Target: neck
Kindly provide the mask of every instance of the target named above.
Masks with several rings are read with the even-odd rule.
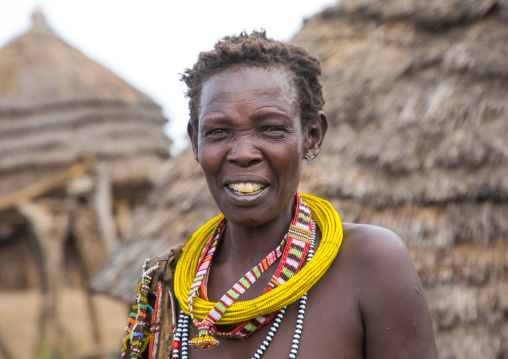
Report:
[[[329,202],[313,196],[302,194],[302,198],[307,204],[318,227],[322,230],[323,238],[313,259],[295,275],[290,279],[291,283],[285,283],[266,293],[251,300],[247,298],[241,303],[233,302],[221,318],[219,324],[233,324],[252,319],[264,313],[277,311],[301,298],[324,274],[335,258],[342,242],[343,233],[340,218]],[[191,288],[196,278],[197,261],[203,249],[220,220],[221,216],[217,216],[206,223],[191,236],[177,264],[174,283],[175,293],[181,307],[186,314],[190,314],[189,295],[196,292],[197,287]],[[216,304],[193,295],[194,301],[193,317],[200,321],[204,320]],[[224,290],[229,290],[231,285]],[[217,295],[223,295],[224,291]]]
[[[294,216],[295,204],[295,199],[293,198],[289,205],[275,218],[271,221],[260,226],[252,227],[246,227],[235,225],[234,223],[228,222],[225,234],[219,245],[218,250],[214,257],[214,264],[234,263],[238,263],[250,268],[258,263],[272,250],[278,246],[288,231],[291,222]]]

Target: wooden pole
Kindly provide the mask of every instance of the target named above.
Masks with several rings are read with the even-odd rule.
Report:
[[[42,259],[43,301],[39,317],[40,333],[37,357],[63,358],[66,350],[66,341],[58,310],[61,306],[62,286],[64,279],[63,268],[64,250],[63,246],[68,233],[69,213],[65,211],[55,213],[49,208],[43,205],[26,201],[18,204],[18,209],[28,220],[40,250]]]
[[[97,167],[97,176],[96,189],[94,201],[96,214],[103,243],[108,257],[112,254],[118,243],[117,239],[116,228],[112,211],[113,209],[111,195],[111,184],[109,176],[109,169],[107,163],[100,163]]]
[[[0,211],[14,206],[18,203],[37,197],[47,192],[52,189],[62,185],[69,180],[80,176],[86,173],[86,168],[83,164],[79,164],[73,166],[61,173],[50,178],[42,180],[17,191],[12,192],[5,196],[0,198]]]
[[[93,210],[87,206],[79,206],[72,212],[72,224],[71,231],[75,240],[81,260],[81,265],[80,272],[87,283],[96,272],[106,261],[106,256],[97,226],[97,219]],[[92,337],[94,341],[95,352],[102,353],[103,349],[102,337],[100,335],[100,328],[98,312],[94,296],[90,292],[87,287],[85,289],[85,296]]]

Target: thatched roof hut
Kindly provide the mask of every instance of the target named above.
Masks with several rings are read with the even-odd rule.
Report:
[[[113,181],[119,183],[151,182],[161,162],[169,157],[169,140],[161,130],[166,121],[159,106],[146,96],[109,71],[63,41],[52,32],[39,14],[35,18],[33,27],[29,31],[15,39],[0,50],[0,171],[0,196],[42,179],[83,160],[84,154],[92,155],[99,161],[108,161]]]
[[[67,198],[70,192],[80,193],[90,187],[90,178],[94,178],[98,171],[107,172],[108,182],[112,183],[113,204],[123,203],[123,212],[146,198],[160,165],[168,158],[170,141],[162,131],[166,121],[159,106],[146,96],[106,69],[67,44],[54,34],[45,22],[42,14],[36,13],[32,28],[0,49],[0,153],[0,236],[4,239],[3,244],[16,247],[16,243],[8,243],[7,238],[20,231],[8,224],[24,223],[24,218],[15,207],[17,203],[46,194],[54,195],[58,198]],[[28,279],[5,278],[5,274],[0,279],[8,287],[16,286]],[[71,167],[85,162],[89,163],[79,168],[69,171]],[[11,267],[0,273],[9,273],[16,271]],[[128,230],[122,227],[117,229],[120,235]],[[8,251],[1,251],[7,256]]]
[[[324,92],[327,103],[325,109],[331,124],[324,150],[303,174],[301,190],[327,198],[335,205],[344,220],[385,226],[397,232],[407,243],[425,288],[434,323],[439,356],[443,358],[501,358],[508,352],[508,272],[506,264],[508,253],[508,166],[508,70],[506,58],[508,51],[508,2],[492,0],[475,1],[437,0],[424,2],[415,0],[397,1],[344,0],[310,19],[292,40],[317,56],[322,63]],[[115,260],[94,283],[96,287],[105,286],[107,278],[119,278],[119,271],[134,263],[135,251],[142,246],[148,253],[148,240],[155,240],[168,246],[184,239],[188,232],[198,226],[193,219],[210,217],[210,198],[204,195],[206,183],[198,178],[200,174],[189,150],[167,164],[148,211],[154,215],[148,220],[138,222],[138,243],[115,256]],[[125,298],[132,294],[134,283],[124,279],[112,286],[112,294]],[[169,185],[163,178],[178,178],[174,173],[177,163],[183,163],[182,181]],[[187,222],[186,230],[179,229],[183,224]]]
[[[52,32],[40,12],[35,14],[32,28],[0,49],[0,288],[5,289],[22,289],[39,285],[45,293],[40,326],[41,341],[55,348],[60,340],[56,334],[59,330],[57,306],[62,287],[66,284],[85,286],[89,278],[102,266],[121,238],[129,234],[133,217],[151,190],[159,168],[169,157],[170,141],[162,130],[166,121],[160,107],[146,96],[109,71],[64,42]],[[93,316],[93,301],[88,301]],[[98,336],[98,327],[93,335]]]
[[[317,168],[304,174],[304,182],[307,189],[331,199],[347,220],[376,224],[395,230],[406,240],[425,288],[435,326],[439,355],[443,358],[497,358],[508,352],[508,280],[506,262],[508,251],[508,221],[504,218],[508,210],[508,70],[506,59],[508,51],[508,3],[499,1],[441,1],[344,1],[309,20],[293,40],[318,55],[324,68],[324,90],[327,100],[326,110],[333,122],[331,137],[338,139],[328,142],[322,157],[312,165]]]

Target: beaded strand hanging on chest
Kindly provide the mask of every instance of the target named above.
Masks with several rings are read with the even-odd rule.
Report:
[[[146,267],[147,261],[144,261],[142,279],[138,287],[136,303],[133,307],[133,311],[129,318],[129,326],[125,329],[127,333],[123,341],[122,351],[120,357],[122,359],[127,358],[134,359],[140,357],[150,343],[150,359],[153,355],[152,348],[157,346],[160,326],[160,315],[153,315],[155,309],[148,304],[148,296],[152,279],[151,273],[158,267],[156,266],[149,268]],[[161,285],[158,285],[156,294],[158,297],[156,301],[156,306],[155,310],[157,313],[161,302]]]
[[[174,336],[172,359],[188,359],[187,341],[188,335],[188,326],[190,317],[180,310],[177,329]],[[296,325],[290,352],[289,359],[296,359],[298,352],[303,326],[303,323],[306,309],[307,293],[305,293],[300,300],[300,302]],[[287,306],[279,310],[266,337],[260,346],[254,354],[252,359],[260,359],[268,348],[280,325],[285,314]],[[315,232],[316,225],[314,221],[312,221],[313,236],[311,241],[309,250],[307,256],[307,262],[311,260],[314,254]]]
[[[310,210],[297,193],[296,200],[295,215],[291,223],[287,234],[278,247],[267,255],[265,259],[242,277],[215,305],[204,320],[199,321],[194,318],[192,303],[195,296],[199,294],[199,290],[209,271],[214,253],[226,227],[227,221],[223,218],[216,227],[201,254],[194,279],[189,291],[188,300],[190,315],[199,332],[199,336],[193,339],[191,344],[197,349],[213,347],[219,343],[213,336],[217,335],[229,338],[244,339],[261,328],[274,318],[277,312],[259,316],[241,324],[231,332],[221,332],[217,330],[215,324],[222,316],[230,305],[254,283],[268,267],[280,257],[282,257],[277,269],[263,294],[284,283],[298,272],[302,266],[309,249],[313,233]]]

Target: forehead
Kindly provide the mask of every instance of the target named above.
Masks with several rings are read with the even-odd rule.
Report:
[[[288,71],[275,67],[264,68],[260,67],[242,67],[231,68],[213,76],[204,83],[201,93],[200,104],[200,117],[207,109],[230,103],[237,103],[249,100],[259,106],[281,106],[285,108],[296,108],[297,94],[291,76]]]

